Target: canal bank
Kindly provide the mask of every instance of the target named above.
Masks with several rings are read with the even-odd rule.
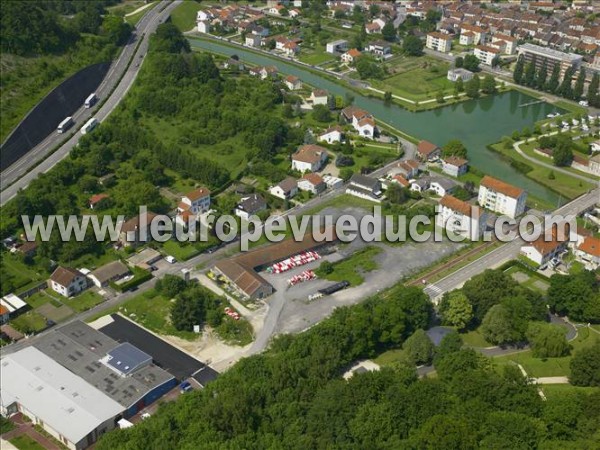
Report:
[[[537,102],[537,99],[522,92],[512,90],[508,92],[421,112],[411,112],[394,104],[387,105],[381,100],[359,94],[356,91],[300,65],[254,51],[246,48],[209,39],[188,38],[192,48],[229,56],[236,54],[243,60],[256,65],[275,65],[281,73],[299,77],[306,83],[326,90],[333,94],[341,96],[352,95],[356,105],[368,111],[378,119],[403,132],[419,139],[426,139],[441,146],[452,139],[459,139],[466,145],[472,166],[484,172],[527,190],[530,194],[547,204],[556,205],[561,202],[560,196],[546,187],[536,182],[517,170],[499,155],[489,150],[486,146],[500,141],[503,136],[509,136],[516,130],[521,130],[525,127],[533,128],[535,122],[544,118],[551,112],[557,111],[556,107],[550,104]]]

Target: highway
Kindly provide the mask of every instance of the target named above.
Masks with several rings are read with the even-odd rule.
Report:
[[[76,124],[71,130],[76,133],[63,145],[53,153],[49,154],[66,136],[55,132],[51,133],[47,138],[8,168],[1,175],[1,181],[0,206],[2,206],[39,175],[46,172],[68,155],[71,150],[78,142],[81,136],[79,129],[90,117],[95,116],[101,123],[116,108],[133,83],[138,73],[147,52],[149,37],[156,29],[158,25],[168,18],[171,12],[183,0],[177,0],[171,3],[167,0],[163,1],[151,9],[139,22],[133,35],[122,51],[118,59],[114,61],[106,76],[96,91],[99,98],[98,104],[103,106],[89,109],[82,107],[73,115]],[[40,161],[38,165],[31,168]]]
[[[434,284],[430,284],[425,288],[425,292],[433,299],[438,298],[446,292],[459,288],[469,279],[483,272],[484,270],[496,267],[512,259],[515,259],[519,254],[521,247],[525,242],[519,237],[494,250],[442,279]],[[575,215],[580,213],[600,202],[600,188],[597,188],[580,197],[554,211],[554,215]]]

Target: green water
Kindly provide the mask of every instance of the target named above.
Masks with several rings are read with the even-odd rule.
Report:
[[[433,142],[441,146],[452,139],[460,139],[467,147],[471,164],[482,171],[526,190],[532,195],[556,206],[561,200],[559,195],[525,176],[512,167],[496,153],[486,149],[487,145],[498,142],[504,136],[510,136],[514,130],[521,130],[526,126],[532,129],[535,122],[543,118],[551,112],[561,111],[547,103],[539,103],[535,98],[517,91],[511,91],[480,99],[467,101],[434,110],[415,113],[395,105],[386,106],[382,100],[363,96],[297,65],[241,48],[236,48],[213,41],[197,39],[190,39],[191,47],[230,56],[236,54],[243,60],[258,65],[275,65],[281,73],[298,76],[306,83],[324,89],[334,94],[343,96],[348,92],[354,96],[356,105],[368,111],[377,118],[412,136]],[[530,103],[534,103],[528,106],[521,106]]]

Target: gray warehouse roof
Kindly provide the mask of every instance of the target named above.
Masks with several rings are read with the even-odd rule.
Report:
[[[6,408],[15,402],[21,404],[53,429],[74,443],[79,442],[100,425],[121,413],[124,409],[122,405],[105,395],[34,347],[29,347],[2,358],[0,384],[2,408]]]
[[[152,361],[152,357],[146,353],[140,350],[129,343],[125,342],[108,352],[108,357],[107,364],[109,365],[121,373],[126,375],[130,374],[138,369],[151,363]]]
[[[127,408],[134,404],[151,390],[169,380],[174,378],[171,374],[153,364],[149,364],[135,371],[130,371],[126,374],[120,373],[101,361],[112,351],[121,346],[118,342],[80,321],[75,321],[57,329],[50,333],[42,340],[35,344],[36,348],[119,403]]]

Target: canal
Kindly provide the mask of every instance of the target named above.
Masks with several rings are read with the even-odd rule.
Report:
[[[277,58],[273,58],[239,47],[228,46],[217,41],[189,38],[192,48],[200,49],[229,56],[235,54],[244,60],[257,65],[274,65],[283,73],[297,76],[306,83],[326,90],[333,94],[344,96],[347,92],[354,96],[356,105],[368,111],[378,119],[416,138],[430,141],[441,146],[452,139],[459,139],[466,145],[471,165],[488,174],[525,189],[529,194],[556,206],[562,200],[558,194],[530,179],[515,169],[498,154],[487,149],[487,145],[498,142],[504,136],[509,136],[516,130],[521,130],[525,127],[533,128],[534,123],[558,109],[551,104],[536,102],[535,98],[514,90],[488,97],[463,102],[432,110],[415,113],[395,105],[387,105],[381,100],[364,96],[298,65],[289,63]]]

